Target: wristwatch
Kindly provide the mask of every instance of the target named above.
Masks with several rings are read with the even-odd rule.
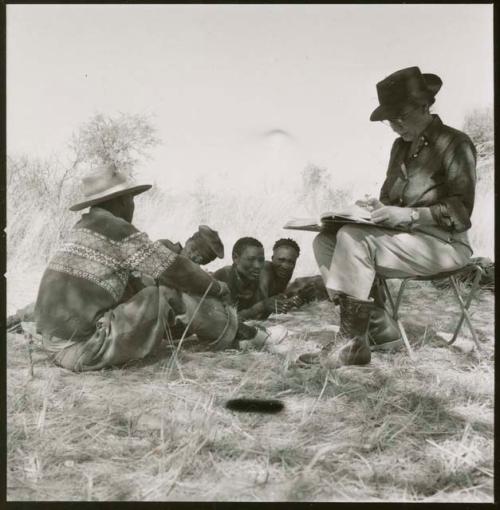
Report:
[[[411,210],[410,217],[410,221],[409,225],[410,229],[413,228],[414,224],[419,220],[420,216],[419,210],[414,208],[414,209]]]

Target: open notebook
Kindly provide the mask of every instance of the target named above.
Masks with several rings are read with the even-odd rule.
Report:
[[[350,223],[380,226],[372,221],[370,212],[359,206],[353,205],[336,212],[326,212],[322,214],[319,219],[311,218],[299,218],[288,221],[283,228],[287,229],[296,230],[314,231],[317,232],[331,228],[337,228],[341,225]]]

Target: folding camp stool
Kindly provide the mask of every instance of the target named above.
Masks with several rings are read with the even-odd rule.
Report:
[[[448,280],[453,289],[462,313],[451,340],[447,341],[447,345],[452,345],[456,339],[465,319],[471,333],[477,349],[480,350],[480,345],[469,314],[469,307],[479,288],[479,283],[483,272],[481,267],[476,264],[469,264],[461,268],[453,271],[440,273],[428,276],[415,276],[402,278],[377,276],[378,279],[385,291],[391,309],[389,311],[397,324],[401,335],[410,356],[412,355],[412,350],[405,330],[399,316],[399,309],[405,288],[409,281],[427,281]],[[472,285],[466,298],[461,293],[457,281],[457,277],[461,275],[469,275],[473,275]],[[401,282],[395,302],[386,281],[390,279],[399,279]]]

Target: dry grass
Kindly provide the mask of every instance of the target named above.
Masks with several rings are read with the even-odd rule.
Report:
[[[22,335],[8,335],[8,500],[163,501],[167,500],[296,501],[456,501],[485,502],[493,500],[493,295],[485,291],[472,306],[473,318],[483,341],[483,357],[471,353],[472,341],[464,334],[453,348],[445,347],[437,332],[450,332],[457,315],[449,294],[424,284],[409,288],[402,312],[415,353],[413,362],[404,353],[375,355],[369,367],[346,367],[332,372],[319,368],[299,369],[292,362],[297,353],[327,341],[332,333],[322,328],[339,318],[330,303],[310,304],[306,309],[269,321],[285,323],[291,333],[282,355],[265,352],[205,352],[197,341],[187,338],[177,358],[171,357],[172,349],[165,345],[157,357],[119,369],[77,375],[54,366],[36,343],[32,348],[33,373],[31,377],[27,341]],[[287,407],[278,415],[237,414],[223,408],[228,397],[237,396],[281,398]]]

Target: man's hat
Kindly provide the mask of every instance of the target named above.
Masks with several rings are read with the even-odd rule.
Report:
[[[425,104],[435,96],[442,86],[442,80],[436,74],[422,74],[419,68],[415,66],[399,70],[385,78],[376,85],[378,97],[380,105],[373,111],[370,117],[370,121],[379,121],[397,117],[408,103]]]
[[[70,211],[77,211],[122,195],[128,194],[137,195],[151,188],[153,186],[148,184],[138,185],[134,183],[131,179],[117,169],[113,163],[109,165],[100,167],[96,170],[82,178],[82,182],[83,200],[70,207]]]
[[[200,225],[198,231],[195,235],[196,237],[199,236],[210,248],[216,255],[217,257],[222,259],[224,256],[224,246],[217,232],[205,225]]]

